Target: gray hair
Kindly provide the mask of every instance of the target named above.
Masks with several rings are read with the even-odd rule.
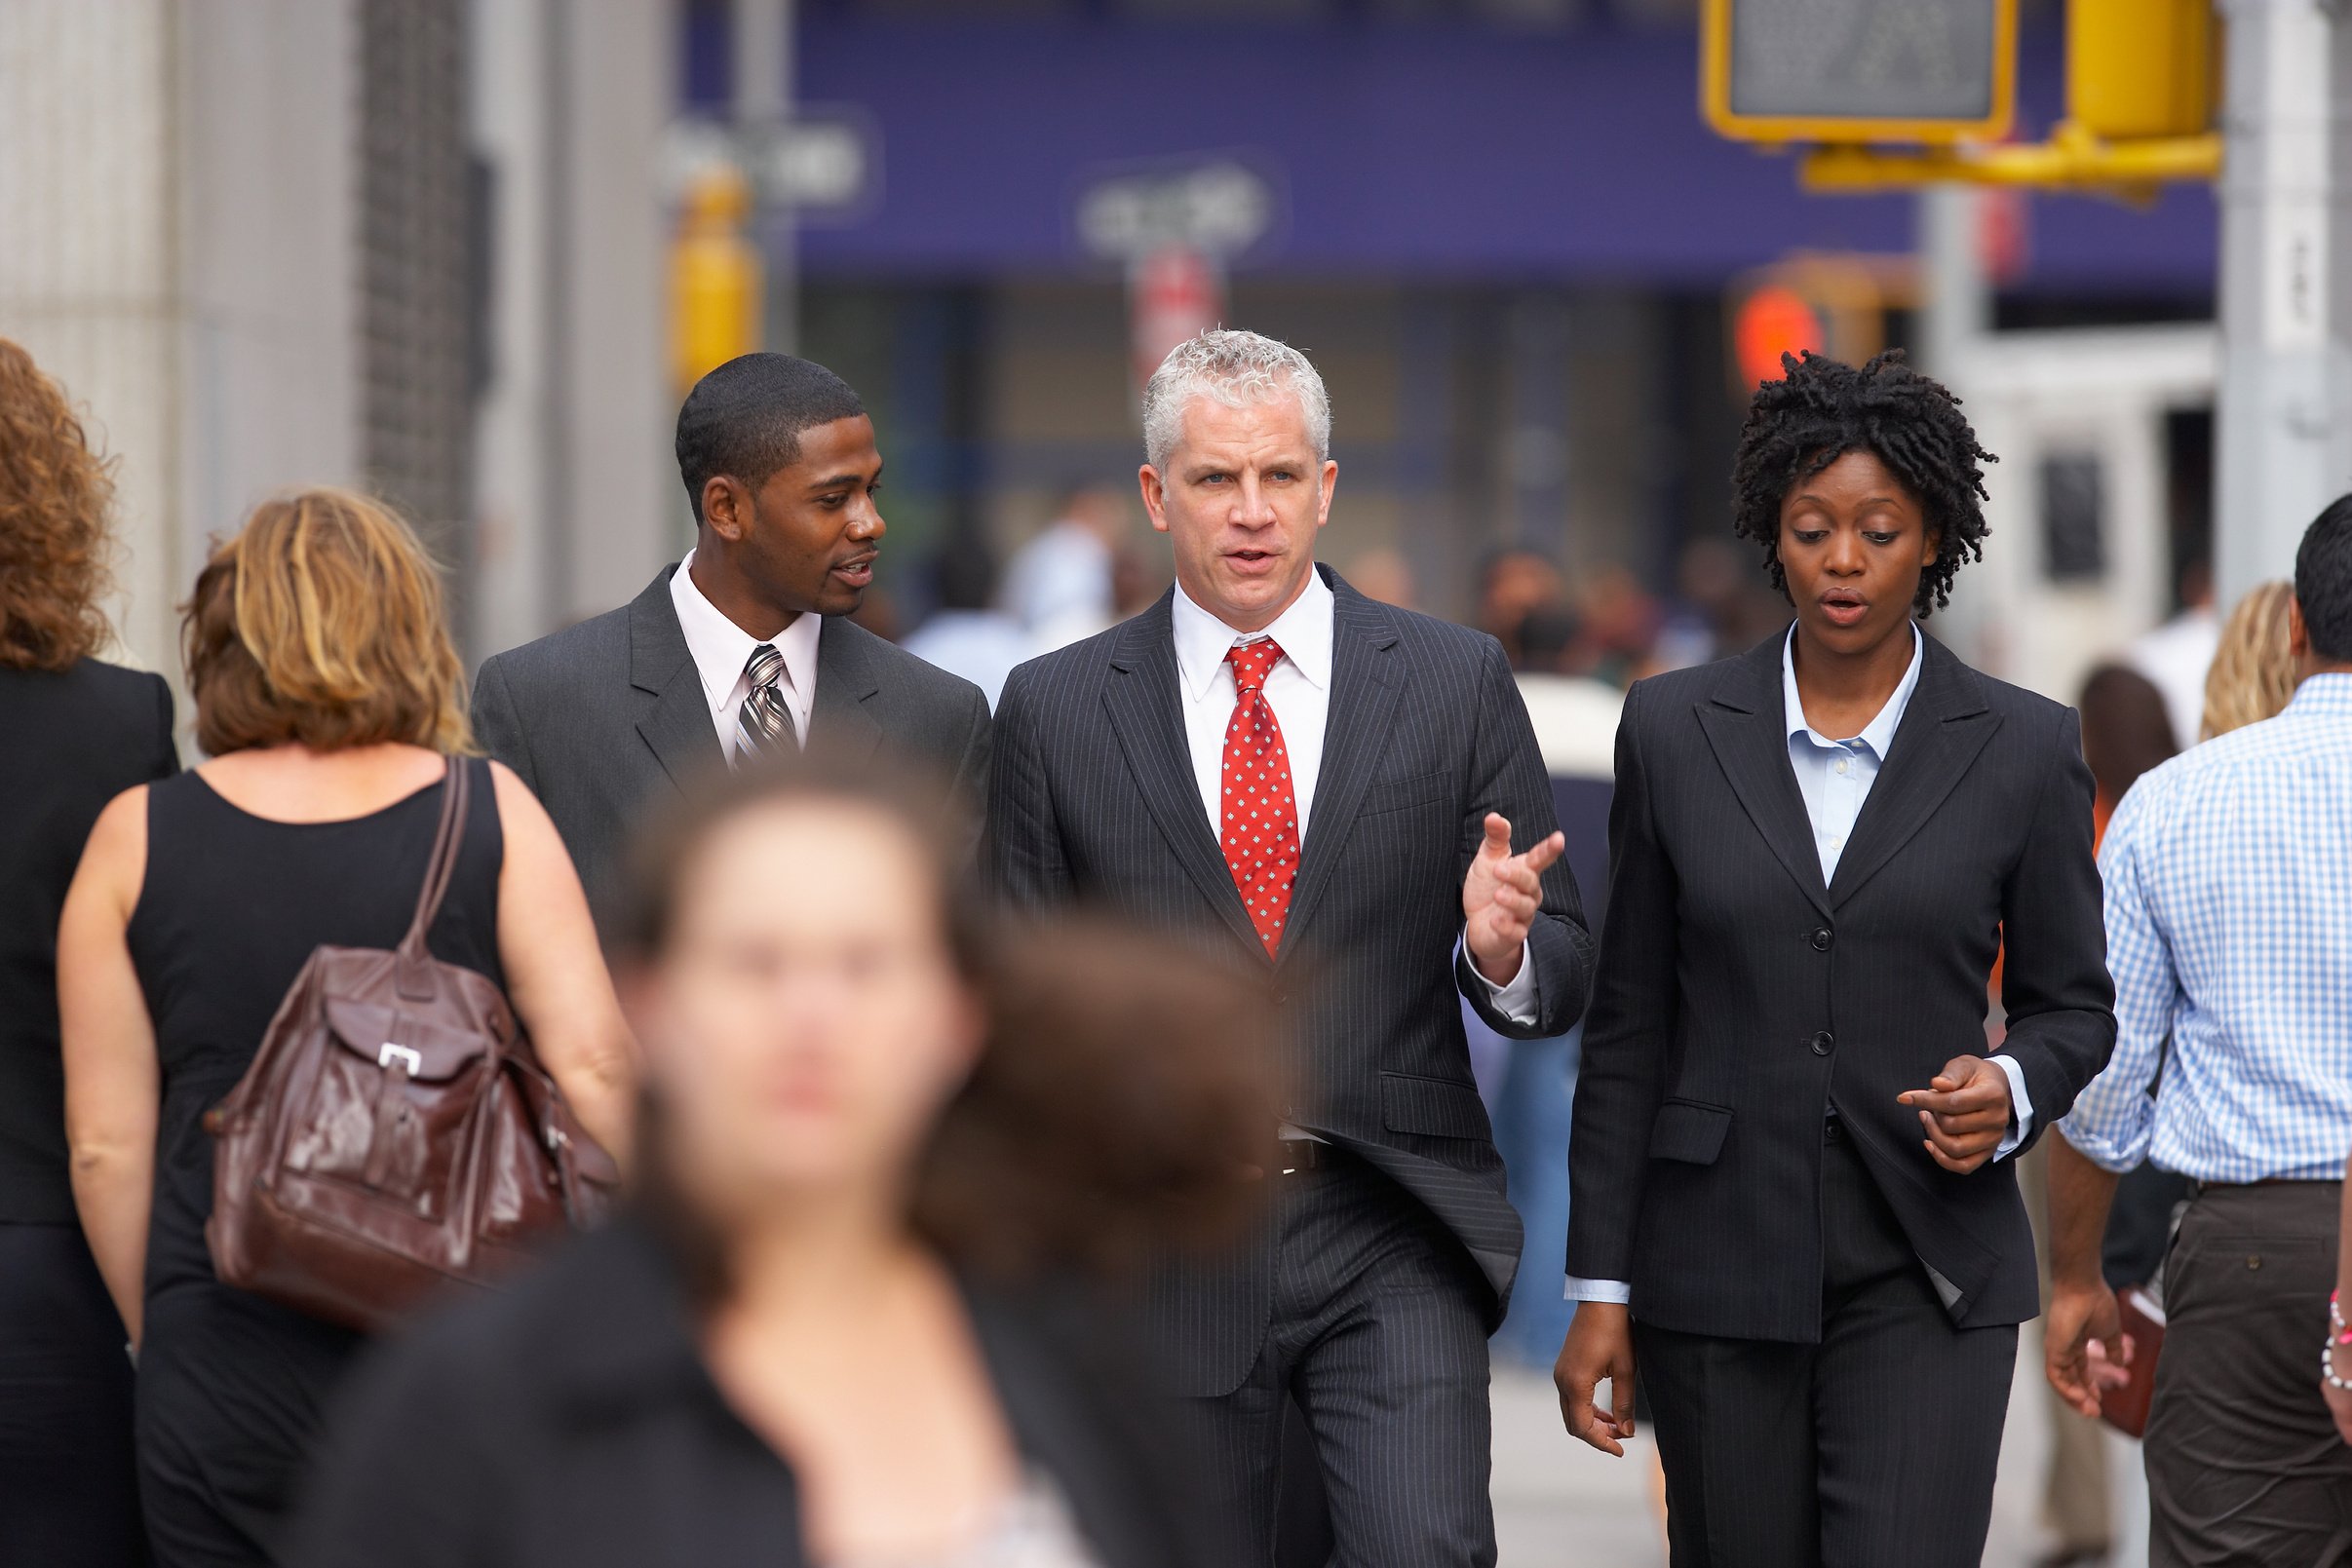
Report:
[[[1319,463],[1330,456],[1330,410],[1327,389],[1318,371],[1302,353],[1281,342],[1245,329],[1210,328],[1176,346],[1149,378],[1142,397],[1142,417],[1147,462],[1163,471],[1180,437],[1184,411],[1194,399],[1204,396],[1231,408],[1271,401],[1287,391],[1297,398]]]

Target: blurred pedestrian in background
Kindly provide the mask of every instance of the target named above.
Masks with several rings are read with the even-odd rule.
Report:
[[[1514,545],[1490,551],[1480,567],[1474,624],[1501,643],[1507,660],[1515,669],[1523,667],[1524,656],[1519,633],[1529,614],[1542,609],[1566,609],[1565,585],[1558,565],[1546,554],[1529,547]]]
[[[1565,1245],[1569,1197],[1567,1159],[1580,1028],[1546,1039],[1510,1041],[1497,1034],[1466,1004],[1464,1025],[1509,1176],[1509,1195],[1523,1226],[1522,1265],[1494,1348],[1509,1358],[1530,1367],[1549,1369],[1556,1359],[1574,1310],[1557,1287],[1555,1269]],[[1570,672],[1581,661],[1580,623],[1563,604],[1531,610],[1519,630],[1523,666],[1515,677],[1552,784],[1568,860],[1581,887],[1600,888],[1605,869],[1605,814],[1614,734],[1624,698],[1615,686]],[[1599,930],[1600,908],[1589,903],[1587,916]]]
[[[1295,1395],[1327,1481],[1339,1561],[1361,1568],[1459,1568],[1493,1563],[1487,1343],[1518,1267],[1521,1233],[1467,1060],[1458,998],[1511,1037],[1561,1035],[1582,1011],[1591,947],[1525,712],[1497,645],[1464,629],[1369,600],[1314,560],[1336,485],[1326,385],[1298,351],[1250,331],[1210,329],[1173,349],[1146,385],[1141,493],[1155,527],[1171,536],[1177,581],[1170,595],[1109,632],[1022,666],[1007,683],[983,860],[997,891],[1017,912],[1093,905],[1119,911],[1174,943],[1202,947],[1247,977],[1299,1067],[1270,1222],[1231,1258],[1171,1271],[1154,1303],[1186,1424],[1206,1430],[1217,1467],[1201,1508],[1228,1536],[1223,1562],[1262,1566],[1274,1543],[1285,1405]]]
[[[1116,556],[1127,523],[1127,502],[1119,492],[1091,486],[1064,495],[1052,520],[1015,552],[1006,567],[1001,593],[1004,607],[1031,633],[1037,652],[1047,652],[1101,631],[1117,619]]]
[[[724,363],[699,381],[678,411],[675,450],[697,523],[697,545],[626,606],[486,660],[477,674],[474,717],[487,751],[512,768],[546,805],[585,883],[599,928],[609,934],[623,898],[625,843],[642,812],[751,751],[798,748],[812,739],[869,752],[883,743],[936,770],[975,811],[987,775],[988,701],[969,682],[934,668],[848,620],[870,585],[886,527],[875,499],[884,466],[858,394],[826,367],[790,356],[759,352]]]
[[[1570,1432],[1613,1455],[1632,1433],[1637,1370],[1656,1422],[1675,1567],[1812,1563],[1975,1567],[1984,1552],[2020,1323],[2040,1308],[2031,1237],[2010,1161],[2103,1064],[2113,1037],[2091,842],[2092,784],[2069,709],[1976,672],[1919,630],[1984,539],[1982,450],[1950,393],[1889,353],[1859,368],[1808,354],[1755,392],[1734,470],[1735,522],[1796,610],[1790,631],[1741,657],[1638,683],[1618,728],[1609,903],[1574,1113],[1568,1290],[1581,1300],[1557,1375]],[[1982,1054],[1986,979],[2005,930],[2007,1038],[1999,1054]],[[1612,1380],[1613,1412],[1593,1404],[1601,1378]]]
[[[1033,639],[1014,617],[994,607],[996,574],[992,552],[977,530],[955,532],[935,554],[933,568],[938,597],[937,609],[902,644],[906,651],[979,687],[993,709],[1011,669],[1037,651]]]
[[[2352,1374],[2352,1358],[2333,1362],[2329,1289],[2335,1283],[2341,1181],[2352,1137],[2352,495],[2333,502],[2307,530],[2297,555],[2290,635],[2303,678],[2285,711],[2198,746],[2142,777],[2117,808],[2102,850],[2109,967],[2116,980],[2119,1040],[2112,1063],[2081,1096],[2050,1153],[2053,1292],[2045,1335],[2049,1381],[2086,1414],[2097,1412],[2099,1387],[2124,1359],[2116,1299],[2100,1267],[2116,1174],[2148,1160],[2196,1183],[2165,1266],[2165,1335],[2143,1449],[2152,1510],[2150,1560],[2158,1568],[2225,1562],[2316,1563],[2342,1560],[2352,1518],[2352,1463],[2314,1369]]]
[[[218,1281],[204,1233],[213,1198],[213,1148],[203,1115],[243,1078],[283,997],[318,945],[394,948],[410,922],[437,829],[446,756],[468,748],[462,669],[446,631],[439,575],[408,526],[364,496],[315,489],[265,504],[209,558],[186,611],[184,640],[202,767],[118,795],[97,820],[64,909],[58,956],[74,1197],[99,1269],[138,1353],[136,1439],[143,1504],[155,1558],[165,1566],[284,1562],[283,1514],[319,1432],[320,1406],[358,1342],[355,1334]],[[576,876],[545,813],[508,769],[475,759],[473,810],[430,945],[433,956],[496,979],[584,1127],[616,1153],[625,1146],[631,1074],[628,1041]]]
[[[2084,754],[2094,780],[2095,849],[2117,804],[2140,776],[2178,753],[2164,694],[2147,677],[2125,665],[2097,666],[2085,680],[2078,700]],[[2107,1440],[2101,1426],[2045,1386],[2041,1400],[2051,1412],[2053,1442],[2045,1476],[2043,1517],[2052,1542],[2036,1568],[2061,1568],[2101,1561],[2110,1553],[2115,1537],[2108,1477]],[[2120,1185],[2103,1250],[2105,1277],[2118,1289],[2150,1281],[2160,1267],[2174,1206],[2186,1193],[2185,1181],[2143,1162]],[[2045,1297],[2050,1286],[2046,1225],[2050,1141],[2045,1140],[2018,1162],[2021,1187],[2036,1225],[2037,1253]],[[2001,971],[1996,964],[1992,993],[1997,1015]],[[1998,1016],[1990,1026],[1997,1041]]]
[[[2181,569],[2178,586],[2181,608],[2169,620],[2132,641],[2124,661],[2149,678],[2164,695],[2173,732],[2183,746],[2195,744],[2199,735],[2208,672],[2213,665],[2221,630],[2215,606],[2211,563],[2194,558]]]
[[[2294,592],[2293,583],[2281,580],[2260,584],[2242,598],[2224,626],[2203,690],[2202,725],[2196,739],[2209,740],[2283,712],[2299,684],[2300,670],[2291,636]]]
[[[0,1561],[118,1567],[143,1560],[132,1450],[132,1377],[123,1329],[76,1220],[69,1175],[56,978],[58,920],[85,840],[105,803],[125,789],[176,772],[172,695],[163,678],[100,661],[111,634],[98,599],[107,591],[113,484],[110,464],[92,448],[65,393],[17,344],[0,338]]]
[[[1129,937],[1062,928],[1030,944],[986,949],[952,885],[961,847],[940,829],[934,789],[822,755],[740,774],[647,845],[624,978],[649,1075],[636,1214],[584,1241],[507,1295],[470,1303],[382,1358],[343,1410],[301,1558],[313,1568],[690,1568],[738,1563],[889,1568],[1226,1568],[1193,1545],[1203,1522],[1190,1470],[1165,1434],[1088,1282],[1118,1276],[1163,1245],[1199,1245],[1230,1234],[1263,1185],[1247,1177],[1273,1155],[1266,1046],[1251,1013],[1221,977]],[[824,900],[777,897],[797,885],[829,889]]]

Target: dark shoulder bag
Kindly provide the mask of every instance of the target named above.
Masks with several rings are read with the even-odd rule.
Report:
[[[617,1177],[610,1159],[580,1128],[534,1054],[499,986],[484,975],[430,957],[426,938],[457,866],[468,806],[470,769],[451,757],[430,866],[407,933],[395,951],[325,946],[315,949],[279,1009],[246,1076],[205,1121],[215,1139],[213,1209],[205,1232],[219,1279],[317,1317],[369,1331],[395,1323],[424,1297],[452,1284],[488,1286],[548,1236],[602,1218]]]

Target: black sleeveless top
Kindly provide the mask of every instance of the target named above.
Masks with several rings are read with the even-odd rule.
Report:
[[[163,1081],[146,1280],[147,1298],[179,1286],[216,1282],[203,1232],[212,1200],[213,1141],[201,1120],[243,1077],[285,995],[316,946],[389,948],[397,946],[411,920],[437,828],[443,785],[437,783],[364,818],[295,824],[259,818],[229,804],[195,771],[150,785],[145,879],[128,929],[129,945],[153,1023]],[[435,958],[477,971],[505,985],[496,941],[497,891],[504,848],[489,765],[474,758],[468,821],[451,884],[427,941]]]

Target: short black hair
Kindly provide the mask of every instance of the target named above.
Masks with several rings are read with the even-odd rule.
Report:
[[[2352,493],[2333,501],[2308,527],[2296,552],[2294,592],[2312,652],[2331,662],[2352,661]]]
[[[1807,351],[1800,358],[1783,355],[1784,378],[1759,384],[1750,405],[1733,469],[1734,532],[1759,545],[1773,588],[1786,593],[1786,573],[1778,552],[1781,508],[1790,488],[1852,451],[1869,451],[1886,465],[1919,504],[1939,541],[1938,557],[1924,570],[1913,608],[1920,617],[1947,603],[1951,584],[1963,559],[1981,559],[1986,525],[1981,504],[1986,498],[1981,464],[1997,460],[1979,445],[1954,395],[1909,365],[1901,350],[1888,350],[1859,368]]]
[[[711,478],[727,475],[754,488],[798,459],[800,432],[867,412],[856,392],[829,368],[793,356],[762,352],[732,359],[703,376],[685,399],[676,421],[675,450],[680,472],[698,524],[702,519],[702,492]]]

